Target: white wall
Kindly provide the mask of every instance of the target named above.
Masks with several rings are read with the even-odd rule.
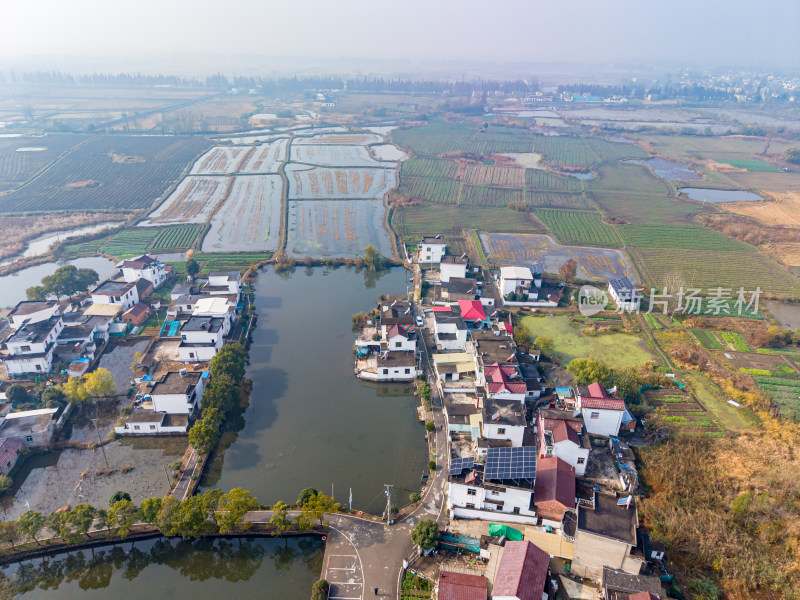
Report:
[[[15,330],[22,326],[23,322],[34,323],[46,320],[56,314],[58,310],[58,305],[54,303],[54,305],[39,311],[34,312],[24,315],[10,316],[8,320],[10,327]]]
[[[418,262],[423,263],[440,263],[443,256],[444,256],[446,247],[444,244],[431,244],[421,243],[419,246],[419,255]]]
[[[552,455],[563,460],[575,468],[575,475],[579,477],[585,475],[586,466],[590,452],[590,448],[583,448],[575,444],[569,440],[565,440],[554,444],[553,448]],[[582,458],[582,463],[577,462]]]
[[[582,408],[582,412],[584,419],[584,423],[589,434],[608,437],[618,435],[624,411],[611,410],[591,408]]]
[[[514,507],[519,509],[518,515],[536,517],[536,512],[530,510],[530,504],[533,491],[507,487],[502,491],[487,490],[482,487],[450,482],[448,492],[448,509],[467,508],[467,504],[475,504],[474,508],[480,510],[492,510],[499,515],[495,518],[500,519],[499,513],[502,513],[502,519],[507,514],[514,514]],[[495,502],[502,502],[501,506],[487,501],[491,500]],[[470,490],[474,490],[475,494],[470,494]]]
[[[412,366],[413,367],[392,367],[390,368],[378,367],[376,373],[365,371],[360,372],[359,375],[361,378],[375,381],[394,381],[407,380],[409,381],[415,379],[417,375],[417,368]],[[405,373],[406,369],[408,369],[410,373]]]
[[[513,447],[519,447],[523,445],[523,438],[526,427],[505,425],[489,422],[484,422],[483,427],[483,437],[487,439],[502,440],[511,439]],[[502,434],[500,430],[505,430]]]
[[[115,300],[116,296],[112,296],[104,294],[91,294],[92,303],[97,304],[122,305],[125,310],[130,308],[139,302],[138,292],[135,286],[134,286],[121,296],[119,296],[120,300]]]
[[[145,279],[149,281],[153,284],[153,288],[155,289],[162,285],[166,279],[166,275],[163,264],[157,263],[153,263],[141,269],[137,269],[129,267],[123,267],[122,270],[123,277],[126,282],[135,282],[139,279]]]
[[[390,351],[416,351],[416,339],[411,339],[398,335],[387,340]]]
[[[458,278],[462,278],[466,277],[466,272],[467,264],[442,263],[440,266],[440,280],[443,282],[449,282],[451,278],[455,277]]]
[[[187,347],[179,346],[179,360],[182,362],[202,362],[211,360],[216,355],[218,348],[214,346],[195,346]]]
[[[20,375],[25,373],[48,372],[52,369],[52,358],[53,354],[52,350],[44,356],[36,358],[26,358],[24,354],[12,357],[8,357],[5,361],[7,372],[11,375]]]

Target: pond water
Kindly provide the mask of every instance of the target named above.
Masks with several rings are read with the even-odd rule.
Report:
[[[367,385],[354,377],[352,314],[373,308],[380,293],[404,293],[409,282],[409,273],[401,267],[373,274],[344,268],[300,267],[293,273],[276,273],[271,269],[261,271],[255,284],[255,304],[259,317],[253,336],[247,375],[253,382],[249,405],[240,419],[229,419],[227,430],[201,483],[203,487],[246,487],[262,502],[269,504],[281,500],[292,503],[304,487],[314,487],[330,494],[332,484],[337,501],[347,504],[351,487],[354,508],[380,512],[385,502],[383,484],[394,484],[393,494],[399,507],[407,504],[409,494],[419,489],[419,477],[428,459],[423,427],[415,418],[415,400],[409,387],[400,385]]]
[[[24,562],[4,567],[0,596],[22,598],[27,600],[64,598],[101,599],[114,598],[120,600],[147,598],[155,600],[181,598],[200,600],[224,598],[308,598],[311,587],[321,574],[324,546],[320,540],[310,537],[279,539],[258,538],[179,540],[160,538],[94,549],[59,554],[52,558]]]
[[[595,178],[596,176],[593,172],[589,171],[585,172],[573,171],[563,171],[555,170],[555,172],[565,176],[571,177],[582,180],[587,180]]]
[[[35,256],[47,252],[51,245],[55,243],[69,238],[97,232],[121,225],[121,222],[111,222],[82,227],[64,231],[50,233],[40,236],[29,241],[26,249],[21,256],[25,257]]]
[[[631,159],[623,162],[632,163],[649,167],[660,177],[664,179],[679,181],[700,181],[703,177],[683,163],[667,160],[660,157],[653,157],[648,159]]]
[[[65,262],[51,262],[26,268],[11,274],[0,277],[0,307],[13,307],[19,302],[26,299],[25,290],[29,287],[40,284],[42,277],[52,274],[58,267],[68,264],[74,265],[78,268],[91,268],[97,272],[101,281],[111,276],[117,271],[113,261],[103,257],[88,257]]]
[[[781,326],[796,329],[800,329],[800,304],[772,300],[768,300],[763,303],[771,314],[780,322]]]
[[[758,194],[742,190],[726,190],[699,188],[679,188],[680,192],[687,195],[692,200],[711,203],[734,202],[751,202],[763,200]]]

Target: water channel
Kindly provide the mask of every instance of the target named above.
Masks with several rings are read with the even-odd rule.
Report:
[[[118,600],[191,598],[198,600],[225,598],[263,598],[288,599],[309,597],[312,583],[318,579],[321,572],[324,546],[317,538],[303,537],[280,540],[256,538],[181,540],[161,538],[145,541],[123,543],[111,547],[63,553],[50,558],[18,563],[3,568],[1,573],[7,577],[0,579],[0,597],[49,600],[67,598],[96,599],[114,598]]]
[[[383,484],[392,484],[395,505],[407,505],[409,493],[419,490],[419,479],[428,457],[422,425],[415,418],[415,401],[409,387],[397,384],[365,384],[354,377],[352,314],[373,307],[380,293],[405,293],[409,275],[402,267],[376,273],[344,268],[300,267],[293,274],[262,270],[255,284],[255,303],[259,318],[253,337],[247,376],[254,382],[249,405],[240,419],[233,419],[201,483],[202,487],[246,487],[265,503],[294,502],[302,488],[313,487],[335,495],[337,501],[347,504],[352,487],[353,508],[380,512],[385,503]]]

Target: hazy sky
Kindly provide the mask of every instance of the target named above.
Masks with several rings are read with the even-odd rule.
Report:
[[[641,65],[653,60],[675,64],[800,66],[800,0],[394,0],[141,0],[0,0],[0,68],[30,57],[58,69],[75,57],[91,57],[108,71],[133,59],[158,56],[164,71],[171,71],[189,56],[222,55],[448,60],[453,59],[534,63],[622,61]]]

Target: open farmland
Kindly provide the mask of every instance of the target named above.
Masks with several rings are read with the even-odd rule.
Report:
[[[182,181],[170,196],[149,215],[147,219],[138,224],[142,227],[189,223],[206,223],[217,206],[226,196],[231,183],[231,178],[227,177],[197,176],[189,176]]]
[[[332,200],[310,201],[289,201],[287,253],[296,257],[343,257],[360,255],[368,244],[374,246],[385,256],[391,256],[392,252],[388,234],[383,226],[384,206],[381,200]]]
[[[273,142],[256,147],[254,151],[248,157],[240,169],[240,173],[277,173],[280,166],[286,159],[288,144],[288,139],[280,139]]]
[[[198,236],[203,228],[201,225],[176,225],[161,229],[148,248],[148,252],[168,252],[176,250],[186,250],[192,248]]]
[[[606,281],[614,277],[629,276],[634,282],[638,280],[625,255],[619,250],[560,245],[554,242],[549,235],[496,233],[481,233],[480,238],[488,259],[499,265],[531,265],[542,261],[547,273],[557,273],[562,264],[572,258],[578,263],[577,275],[579,279]]]
[[[755,252],[716,251],[712,254],[705,250],[669,248],[629,247],[628,251],[647,284],[659,288],[663,285],[666,275],[676,269],[681,272],[688,285],[705,290],[720,286],[737,290],[742,287],[748,290],[762,289],[764,296],[771,297],[787,296],[793,298],[800,297],[800,279],[765,255]]]
[[[656,414],[667,422],[679,429],[686,429],[702,433],[709,433],[717,435],[725,429],[715,414],[710,412],[690,395],[684,391],[672,389],[663,389],[661,390],[648,390],[644,392],[646,403],[655,409]]]
[[[525,186],[525,170],[519,167],[511,166],[477,165],[470,164],[466,166],[462,180],[464,183],[472,185],[482,185],[512,187],[520,188]]]
[[[200,153],[208,147],[209,141],[200,137],[150,136],[120,136],[108,135],[91,138],[79,147],[65,154],[40,175],[23,187],[0,196],[0,212],[33,211],[115,209],[146,209],[163,195]]]
[[[307,137],[298,137],[293,141],[293,145],[296,144],[302,145],[307,144],[360,145],[378,144],[384,141],[382,136],[372,133],[328,133],[326,134],[320,134]]]
[[[151,243],[159,234],[161,230],[154,228],[137,228],[135,229],[125,230],[115,235],[100,248],[100,252],[114,256],[129,255],[140,255],[146,253]]]
[[[754,247],[728,237],[712,229],[698,226],[664,225],[623,225],[617,227],[617,231],[626,243],[625,245],[655,248],[681,248],[703,250],[721,250],[751,252],[757,251]]]
[[[467,206],[424,204],[424,205],[399,208],[393,211],[391,223],[393,227],[400,235],[407,236],[433,235],[442,234],[461,235],[463,229],[485,229],[506,232],[545,232],[545,227],[529,213],[521,213],[505,208],[487,208]]]
[[[230,174],[238,171],[240,165],[243,161],[254,148],[247,146],[235,146],[233,147],[213,147],[196,161],[191,171],[192,174],[200,174],[219,175]]]
[[[71,148],[82,142],[89,140],[89,136],[72,134],[50,134],[45,136],[31,137],[26,136],[0,139],[0,186],[15,187],[29,180],[37,173]],[[18,151],[27,147],[39,147],[45,150],[33,152]]]
[[[777,226],[800,227],[800,192],[778,191],[765,192],[776,200],[772,202],[736,202],[719,204],[718,207],[740,215],[752,217],[768,226]]]
[[[780,172],[780,170],[770,163],[760,160],[726,159],[724,162],[731,165],[735,168],[744,169],[748,171],[759,172]]]
[[[286,167],[287,176],[289,180],[289,199],[367,199],[382,198],[388,191],[396,186],[396,173],[394,169],[365,168],[326,168],[291,164]]]
[[[140,255],[147,252],[156,253],[170,252],[178,250],[187,250],[193,247],[202,229],[201,225],[191,224],[193,225],[179,225],[160,228],[151,227],[130,229],[121,231],[106,241],[98,241],[98,252],[118,257]]]
[[[203,252],[275,251],[278,247],[281,211],[282,181],[280,175],[256,175],[258,176],[235,177],[227,199],[212,218],[210,230],[205,237],[202,247]]]
[[[581,245],[615,247],[621,247],[620,239],[615,232],[614,227],[603,222],[603,216],[599,212],[572,210],[542,209],[534,209],[533,214],[553,232],[554,236],[560,243]]]
[[[322,166],[355,167],[361,166],[366,167],[382,167],[389,166],[394,167],[396,163],[381,163],[372,158],[368,152],[366,147],[357,145],[309,144],[293,144],[291,150],[291,160],[296,163],[303,163]]]

